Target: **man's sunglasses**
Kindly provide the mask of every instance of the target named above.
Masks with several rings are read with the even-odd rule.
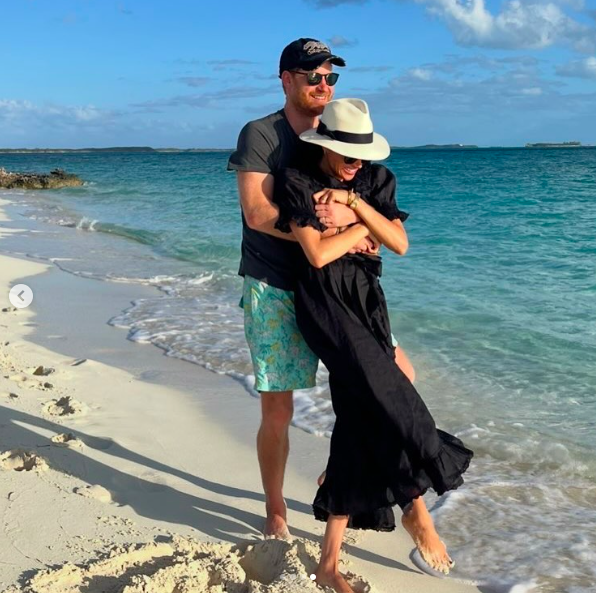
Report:
[[[362,162],[362,165],[365,165],[369,163],[369,161],[351,157],[343,156],[344,163],[349,165],[353,164],[359,160]]]
[[[290,72],[306,76],[307,84],[310,86],[315,86],[320,84],[323,78],[325,78],[326,84],[329,86],[334,86],[339,78],[339,73],[335,73],[323,74],[312,71],[306,72],[291,70]]]

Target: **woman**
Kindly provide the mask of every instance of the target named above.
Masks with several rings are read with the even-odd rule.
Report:
[[[395,177],[387,168],[367,161],[385,159],[391,151],[384,137],[374,133],[366,102],[355,99],[341,99],[327,103],[317,129],[302,133],[300,139],[323,148],[319,158],[308,158],[297,167],[283,170],[275,179],[275,200],[280,210],[276,228],[294,234],[303,250],[297,258],[295,297],[297,323],[307,343],[329,369],[329,382],[336,419],[325,478],[313,501],[314,517],[327,523],[321,558],[316,574],[318,584],[332,586],[339,593],[353,592],[338,570],[339,552],[346,527],[390,531],[396,528],[392,505],[399,504],[406,520],[413,507],[423,504],[421,496],[431,487],[440,495],[461,485],[472,454],[458,439],[436,428],[433,418],[412,384],[395,363],[387,307],[380,284],[381,260],[378,256],[349,252],[366,236],[403,255],[409,244],[401,222],[408,216],[398,210],[395,200]],[[316,215],[313,197],[320,205],[333,201],[347,204],[356,211],[362,221],[331,237],[321,237],[326,228]],[[445,552],[445,561],[428,563],[446,573],[451,561]]]

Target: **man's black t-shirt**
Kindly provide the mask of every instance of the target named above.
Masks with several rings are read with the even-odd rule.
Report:
[[[230,157],[227,170],[267,173],[274,175],[282,169],[290,165],[302,143],[287,119],[284,112],[280,110],[263,118],[247,123],[240,133],[236,150]],[[249,228],[242,214],[243,233],[239,274],[251,276],[272,286],[286,290],[293,290],[293,266],[299,245]]]

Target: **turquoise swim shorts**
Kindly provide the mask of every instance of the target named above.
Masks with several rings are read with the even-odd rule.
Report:
[[[289,391],[314,387],[316,383],[316,374],[319,360],[306,344],[296,324],[294,301],[294,293],[277,288],[249,276],[245,276],[241,305],[244,311],[244,321],[245,333],[252,359],[255,376],[255,387],[257,391],[272,392]]]
[[[306,344],[297,326],[295,312],[293,292],[277,288],[249,276],[244,277],[243,294],[240,304],[244,311],[244,327],[253,365],[255,377],[255,387],[257,391],[271,392],[292,391],[298,389],[313,388],[316,384],[316,376],[319,360]],[[393,346],[397,348],[398,342],[392,333]]]

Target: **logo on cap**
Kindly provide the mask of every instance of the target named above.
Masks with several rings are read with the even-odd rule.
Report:
[[[303,51],[310,55],[321,53],[331,53],[329,48],[323,43],[319,41],[308,41],[303,47]]]

